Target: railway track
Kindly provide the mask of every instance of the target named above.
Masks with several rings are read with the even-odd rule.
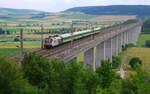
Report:
[[[82,50],[89,47],[89,45],[94,45],[96,43],[101,42],[107,39],[117,35],[122,32],[125,31],[126,31],[136,26],[137,25],[139,24],[129,24],[125,26],[120,26],[113,28],[104,30],[94,35],[91,35],[87,37],[79,39],[80,40],[74,40],[71,45],[71,42],[69,42],[64,44],[50,49],[41,49],[34,52],[37,54],[41,54],[45,56],[45,57],[50,59],[55,58],[59,58],[57,59],[64,60],[64,59],[69,57],[71,56],[79,50]]]

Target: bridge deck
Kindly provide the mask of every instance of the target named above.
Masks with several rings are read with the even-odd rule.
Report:
[[[135,27],[141,24],[140,23],[140,22],[137,23],[131,24],[120,26],[116,26],[118,27],[103,30],[100,32],[94,35],[89,36],[81,39],[75,40],[71,43],[72,42],[65,43],[67,44],[60,45],[60,46],[49,49],[41,49],[35,52],[37,54],[41,54],[48,58],[48,59],[57,58],[60,60],[62,60],[66,62],[70,61],[72,58],[76,57],[79,53],[84,52],[89,49],[93,47],[94,44],[95,46],[99,44],[105,40],[106,40],[115,36],[121,33],[122,32],[126,31]]]

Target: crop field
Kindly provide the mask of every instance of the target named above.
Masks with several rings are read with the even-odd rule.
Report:
[[[135,57],[139,57],[142,61],[144,69],[146,69],[150,74],[150,48],[141,48],[133,47],[135,48],[131,48],[131,52],[128,54],[127,61],[125,67],[126,72],[127,70],[126,76],[127,76],[132,73],[134,73],[134,72],[130,67],[128,64],[131,59],[131,58]]]
[[[88,15],[83,13],[77,12],[73,13],[56,13],[52,15],[50,14],[46,14],[48,15],[42,18],[31,18],[36,15],[11,15],[11,17],[12,18],[3,20],[4,19],[0,19],[0,29],[2,29],[2,32],[0,32],[0,47],[1,51],[0,55],[3,55],[2,50],[9,49],[9,52],[7,51],[6,50],[6,54],[10,52],[12,51],[13,54],[13,52],[17,54],[17,52],[20,46],[19,40],[20,38],[20,28],[23,28],[23,32],[24,46],[25,49],[29,49],[28,51],[32,49],[30,48],[37,49],[41,47],[41,34],[40,36],[41,26],[39,25],[43,24],[44,30],[42,31],[46,34],[44,34],[44,38],[51,36],[57,35],[70,32],[71,24],[73,21],[76,22],[82,22],[85,24],[74,24],[74,26],[73,26],[76,30],[77,31],[82,30],[87,28],[91,28],[90,25],[86,25],[86,22],[90,22],[89,23],[94,25],[91,26],[96,27],[98,25],[96,24],[97,22],[99,27],[106,27],[110,25],[104,24],[106,25],[98,23],[100,21],[103,21],[108,20],[102,17],[100,20],[99,17],[101,15]],[[83,55],[82,53],[79,57],[80,61],[83,61]],[[92,19],[96,18],[95,19],[95,20]],[[110,20],[113,21],[113,20],[114,19]],[[126,17],[125,18],[126,20]]]
[[[146,40],[150,40],[150,34],[141,34],[138,40],[137,45],[139,47],[140,47],[143,46],[141,47],[145,46],[145,44]]]

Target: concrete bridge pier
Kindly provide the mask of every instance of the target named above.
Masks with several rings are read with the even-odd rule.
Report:
[[[96,70],[95,67],[95,57],[94,48],[92,48],[90,49],[85,52],[84,53],[84,68],[92,68],[94,72]]]
[[[124,32],[122,32],[121,35],[121,46],[125,45],[124,44]]]
[[[118,48],[116,47],[118,47],[117,40],[117,36],[116,36],[112,38],[112,54],[113,56],[117,56],[118,52]]]
[[[133,38],[132,40],[134,45],[136,45],[136,38],[137,34],[136,36],[137,31],[136,33],[136,28],[134,28],[132,32]]]
[[[105,57],[105,41],[101,43],[96,46],[96,67],[100,67],[101,66],[101,62],[104,58],[105,60],[106,55]]]
[[[117,56],[119,52],[119,35],[117,35],[116,38],[116,46]]]
[[[127,43],[126,38],[126,30],[124,33],[124,45],[128,44]]]
[[[129,39],[130,35],[130,31],[128,31],[127,34],[127,43],[130,44],[130,40]]]
[[[126,44],[130,44],[128,42],[128,32],[130,31],[126,31]]]
[[[120,52],[122,50],[123,40],[121,32],[118,36],[117,34],[118,38],[118,51]]]
[[[76,57],[73,59],[77,62],[79,62],[79,61],[78,57]]]
[[[106,58],[104,59],[110,59],[111,63],[112,61],[112,38],[109,39],[104,42],[106,43],[105,48],[105,52]]]
[[[129,32],[129,36],[128,37],[129,43],[133,43],[133,33],[134,33],[132,28]]]
[[[141,30],[139,26],[135,28],[134,29],[132,32],[133,34],[134,32],[133,37],[134,37],[133,40],[133,44],[136,45],[138,38],[138,37],[140,33],[139,33]]]
[[[136,27],[136,35],[135,33],[136,38],[135,42],[137,43],[139,35],[140,35],[141,30],[141,26],[137,26],[139,27]]]

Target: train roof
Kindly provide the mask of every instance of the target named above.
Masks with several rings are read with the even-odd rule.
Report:
[[[93,31],[90,29],[86,29],[88,30],[77,31],[79,32],[74,32],[73,35],[76,35],[84,33],[85,33]],[[70,37],[71,35],[71,33],[66,33],[68,34],[64,34],[60,35],[60,37],[65,38],[66,37]],[[101,29],[99,28],[94,28],[94,31]]]

